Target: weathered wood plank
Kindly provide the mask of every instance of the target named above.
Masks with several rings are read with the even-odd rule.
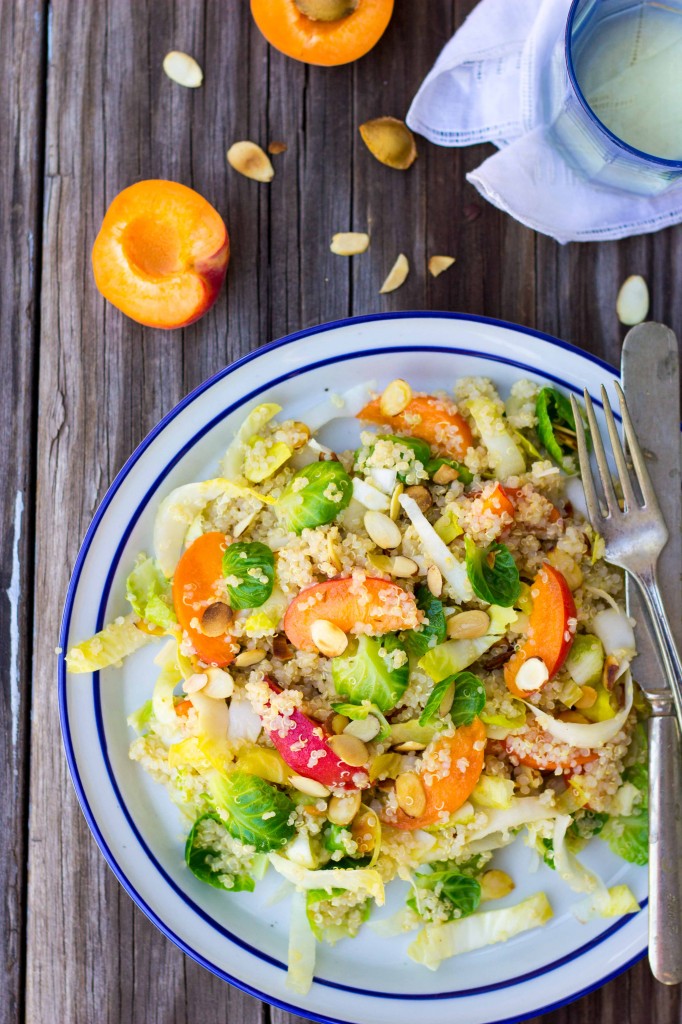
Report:
[[[0,178],[0,208],[3,228],[0,234],[0,360],[5,384],[0,395],[0,480],[0,517],[3,527],[0,555],[0,681],[3,707],[2,738],[0,744],[0,831],[3,838],[0,856],[0,933],[3,937],[4,984],[0,1008],[0,1024],[19,1024],[23,1017],[28,793],[32,609],[30,599],[33,568],[34,480],[36,390],[34,384],[36,362],[40,268],[41,180],[43,142],[46,6],[41,0],[29,0],[22,4],[0,4],[0,60],[4,69],[0,122],[0,149],[3,154],[3,172]]]

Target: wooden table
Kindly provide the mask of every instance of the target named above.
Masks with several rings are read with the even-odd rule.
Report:
[[[420,160],[405,175],[380,166],[365,150],[356,128],[366,118],[386,113],[401,116],[441,47],[473,6],[473,0],[397,0],[395,17],[373,54],[353,66],[327,70],[302,66],[269,49],[251,21],[246,0],[55,0],[0,3],[0,39],[5,97],[0,109],[3,170],[0,179],[0,332],[4,386],[0,403],[3,534],[0,634],[4,702],[0,769],[2,831],[0,929],[6,944],[0,1024],[137,1024],[294,1023],[291,1017],[231,988],[183,956],[137,910],[108,869],[86,827],[68,778],[58,725],[55,648],[65,588],[86,526],[122,462],[160,417],[203,379],[245,352],[286,332],[348,314],[407,309],[458,310],[503,318],[553,333],[617,363],[623,334],[613,310],[618,286],[627,275],[641,272],[650,282],[653,315],[682,333],[682,227],[617,243],[558,246],[480,202],[480,217],[467,217],[467,208],[476,198],[464,174],[480,162],[486,147],[448,151],[419,142]],[[122,187],[149,176],[171,178],[195,187],[224,214],[232,237],[233,257],[226,287],[211,314],[187,330],[164,333],[140,327],[106,304],[93,286],[89,251],[107,205]],[[654,984],[645,962],[579,1003],[541,1018],[543,1022],[670,1023],[680,1018],[680,993]],[[226,165],[225,150],[237,139],[287,142],[269,187],[240,177]],[[164,53],[175,48],[195,54],[205,71],[205,85],[195,92],[173,85],[160,70]],[[351,228],[371,232],[369,254],[349,261],[329,254],[330,235]],[[377,294],[384,275],[402,250],[414,268],[404,288],[384,298]],[[424,271],[427,256],[452,253],[458,263],[435,281]]]

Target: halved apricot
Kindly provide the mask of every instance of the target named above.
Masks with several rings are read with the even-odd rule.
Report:
[[[230,251],[227,229],[218,212],[197,192],[179,183],[165,180],[146,180],[128,187],[118,194],[108,208],[92,250],[92,264],[97,287],[107,300],[131,318],[148,326],[166,328],[186,326],[201,317],[215,302],[226,273]]]
[[[334,66],[351,62],[365,55],[378,41],[384,32],[392,16],[394,0],[251,0],[251,12],[258,27],[269,43],[286,55],[308,64]]]

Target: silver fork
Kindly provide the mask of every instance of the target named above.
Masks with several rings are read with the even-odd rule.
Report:
[[[668,687],[643,689],[653,708],[649,726],[649,890],[650,906],[649,929],[649,958],[654,975],[667,985],[682,982],[682,765],[680,761],[679,735],[682,730],[682,663],[673,638],[659,590],[656,573],[657,560],[669,536],[631,420],[621,387],[614,382],[618,394],[627,449],[642,499],[637,496],[605,387],[601,392],[607,426],[623,502],[621,510],[591,399],[586,389],[584,398],[604,502],[600,501],[592,472],[582,417],[575,397],[571,395],[582,480],[590,522],[605,540],[605,560],[626,570],[639,587]]]

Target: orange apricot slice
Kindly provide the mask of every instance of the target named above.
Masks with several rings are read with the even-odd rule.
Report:
[[[129,317],[147,326],[169,329],[189,325],[203,315],[215,302],[224,278],[229,260],[230,246],[226,226],[217,211],[197,192],[179,183],[163,180],[147,180],[131,185],[118,194],[109,206],[92,250],[92,263],[96,285],[104,297]]]
[[[471,431],[466,421],[451,402],[431,395],[414,395],[405,409],[399,414],[391,416],[382,413],[380,396],[373,400],[364,407],[358,415],[359,419],[376,424],[390,426],[394,431],[424,440],[436,449],[439,453],[461,461],[474,442]]]
[[[251,12],[258,27],[269,43],[286,55],[308,64],[334,66],[351,62],[365,55],[379,41],[392,17],[394,0],[251,0]]]

